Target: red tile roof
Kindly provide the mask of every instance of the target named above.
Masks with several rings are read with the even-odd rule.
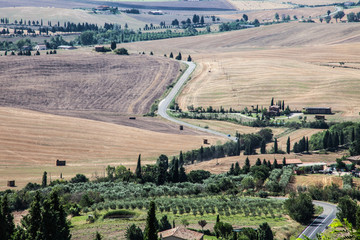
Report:
[[[160,232],[158,234],[159,238],[161,236],[162,238],[160,239],[165,239],[168,237],[176,237],[181,239],[192,240],[199,240],[203,239],[203,234],[190,230],[187,229],[183,227],[177,227],[175,228],[174,228]]]

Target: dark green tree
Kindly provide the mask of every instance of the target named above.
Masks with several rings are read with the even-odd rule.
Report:
[[[287,154],[290,154],[290,137],[288,137],[287,142]]]
[[[284,206],[288,213],[291,218],[298,222],[302,224],[307,224],[312,218],[315,211],[314,205],[313,205],[311,197],[307,194],[303,193],[300,193],[297,197],[295,194],[291,194],[290,196],[285,202]]]
[[[180,52],[179,53],[176,57],[175,59],[178,60],[182,60],[182,56]]]
[[[274,98],[272,97],[270,106],[273,106],[274,104]]]
[[[277,138],[275,138],[274,143],[274,153],[278,153],[278,145]]]
[[[358,229],[359,226],[357,224],[356,213],[357,213],[356,209],[358,208],[357,203],[348,196],[346,196],[341,198],[340,197],[338,204],[337,209],[338,207],[337,218],[342,222],[344,222],[344,219],[347,219],[348,222],[352,224],[352,226],[356,229]]]
[[[158,226],[156,217],[155,208],[155,204],[152,200],[150,203],[150,204],[146,221],[146,224],[144,232],[144,240],[157,240],[157,233],[158,231],[157,226]]]
[[[248,156],[245,161],[245,165],[244,165],[242,170],[244,174],[246,174],[250,172],[250,162]]]
[[[128,226],[126,230],[126,235],[125,233],[126,240],[144,240],[144,236],[142,230],[134,224]]]
[[[2,198],[0,202],[0,239],[5,239],[3,240],[11,239],[11,237],[15,230],[15,226],[13,220],[13,216],[10,209],[8,199],[8,197],[7,192]]]
[[[234,171],[234,175],[238,176],[239,174],[240,176],[241,170],[239,163],[240,162],[236,162],[235,164]]]
[[[274,159],[273,165],[273,169],[275,169],[279,168],[279,166],[276,159]]]
[[[173,58],[173,53],[171,52],[169,56],[169,58]]]
[[[114,50],[117,48],[116,42],[112,41],[111,44],[111,49]]]
[[[175,159],[174,164],[172,168],[171,173],[172,182],[176,183],[179,182],[179,163],[178,159]]]
[[[245,14],[243,14],[243,18],[246,23],[248,20],[248,16]]]
[[[286,158],[284,156],[282,163],[283,168],[285,165],[286,167]]]
[[[192,60],[191,56],[189,55],[187,59],[188,62],[191,62]]]
[[[30,239],[39,239],[38,233],[41,229],[42,218],[41,205],[41,198],[40,193],[41,192],[37,191],[32,202],[30,207],[29,214],[24,217],[22,221],[22,225],[26,228],[27,232],[28,235]]]
[[[167,156],[162,154],[163,155],[160,155],[157,161],[158,171],[157,179],[157,183],[158,185],[162,185],[166,182],[167,178],[168,162],[168,158]]]
[[[232,163],[230,169],[228,173],[230,175],[235,175],[234,163]]]
[[[265,223],[264,223],[259,226],[258,233],[258,240],[273,240],[274,238],[273,233],[270,227],[266,221]]]
[[[185,170],[185,169],[182,165],[179,170],[179,182],[186,182],[187,180],[187,176]]]
[[[260,150],[261,154],[266,154],[266,143],[264,139],[261,141],[261,149]]]
[[[327,149],[329,146],[328,147],[329,137],[329,131],[326,131],[323,138],[323,149]]]
[[[47,185],[47,173],[48,172],[44,171],[42,179],[42,187],[46,187]]]
[[[258,166],[261,166],[261,162],[260,158],[257,158],[256,164],[254,165]]]
[[[140,153],[138,157],[137,166],[135,172],[135,174],[138,179],[142,179],[141,163],[141,155]]]
[[[182,151],[180,151],[179,158],[179,165],[180,167],[184,165],[184,159]]]
[[[172,228],[172,227],[169,221],[168,220],[167,215],[164,215],[160,220],[159,227],[159,231],[162,231],[167,230]]]

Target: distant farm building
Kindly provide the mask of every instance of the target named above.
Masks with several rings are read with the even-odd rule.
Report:
[[[203,240],[203,238],[204,234],[190,230],[187,229],[183,227],[177,227],[167,230],[163,231],[158,233],[159,238],[162,240]]]
[[[64,160],[56,160],[56,166],[66,166],[66,161]]]
[[[271,116],[279,116],[280,114],[280,106],[276,105],[272,105],[274,106],[269,106],[269,108],[268,115]]]
[[[46,45],[36,45],[35,48],[37,51],[43,50],[47,50],[47,49]]]
[[[181,130],[183,130],[183,125],[180,125],[179,128]]]
[[[152,15],[163,15],[164,14],[163,11],[159,10],[155,11],[149,11],[148,13]]]
[[[208,144],[208,139],[203,139],[203,144]]]
[[[304,113],[307,114],[332,114],[331,108],[329,107],[305,107],[307,108],[303,108]]]
[[[10,187],[15,187],[15,180],[10,180],[12,181],[7,181],[7,186]]]
[[[110,7],[106,5],[102,5],[97,7],[94,9],[100,11],[105,11],[110,10]]]
[[[57,47],[59,48],[58,49],[70,50],[77,49],[76,47],[67,45],[61,45]]]

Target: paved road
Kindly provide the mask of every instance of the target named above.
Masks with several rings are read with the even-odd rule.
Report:
[[[311,239],[316,239],[316,235],[321,233],[324,232],[327,226],[332,223],[333,219],[337,218],[336,217],[337,209],[336,205],[335,205],[328,203],[317,201],[312,201],[315,205],[323,207],[323,213],[314,220],[299,236],[299,238],[304,239],[304,235]]]
[[[167,114],[167,110],[169,105],[181,88],[182,86],[186,81],[194,70],[196,66],[193,62],[188,62],[182,61],[190,67],[185,71],[181,77],[167,96],[159,103],[158,110],[158,114],[164,118],[168,120],[183,126],[189,127],[208,133],[216,135],[223,137],[230,139],[228,140],[236,141],[236,137],[232,137],[220,132],[215,131],[208,129],[202,128],[176,119],[172,117]]]

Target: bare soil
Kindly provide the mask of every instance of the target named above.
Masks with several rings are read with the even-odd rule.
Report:
[[[121,56],[110,54],[100,54],[88,52],[71,52],[61,51],[56,55],[45,55],[45,51],[39,56],[6,56],[0,57],[0,105],[8,107],[18,107],[45,112],[98,119],[106,121],[106,118],[116,118],[120,115],[131,114],[139,115],[147,113],[155,100],[161,96],[169,84],[177,79],[180,67],[178,62],[162,58],[139,55]],[[139,71],[139,69],[146,67],[145,71]]]

